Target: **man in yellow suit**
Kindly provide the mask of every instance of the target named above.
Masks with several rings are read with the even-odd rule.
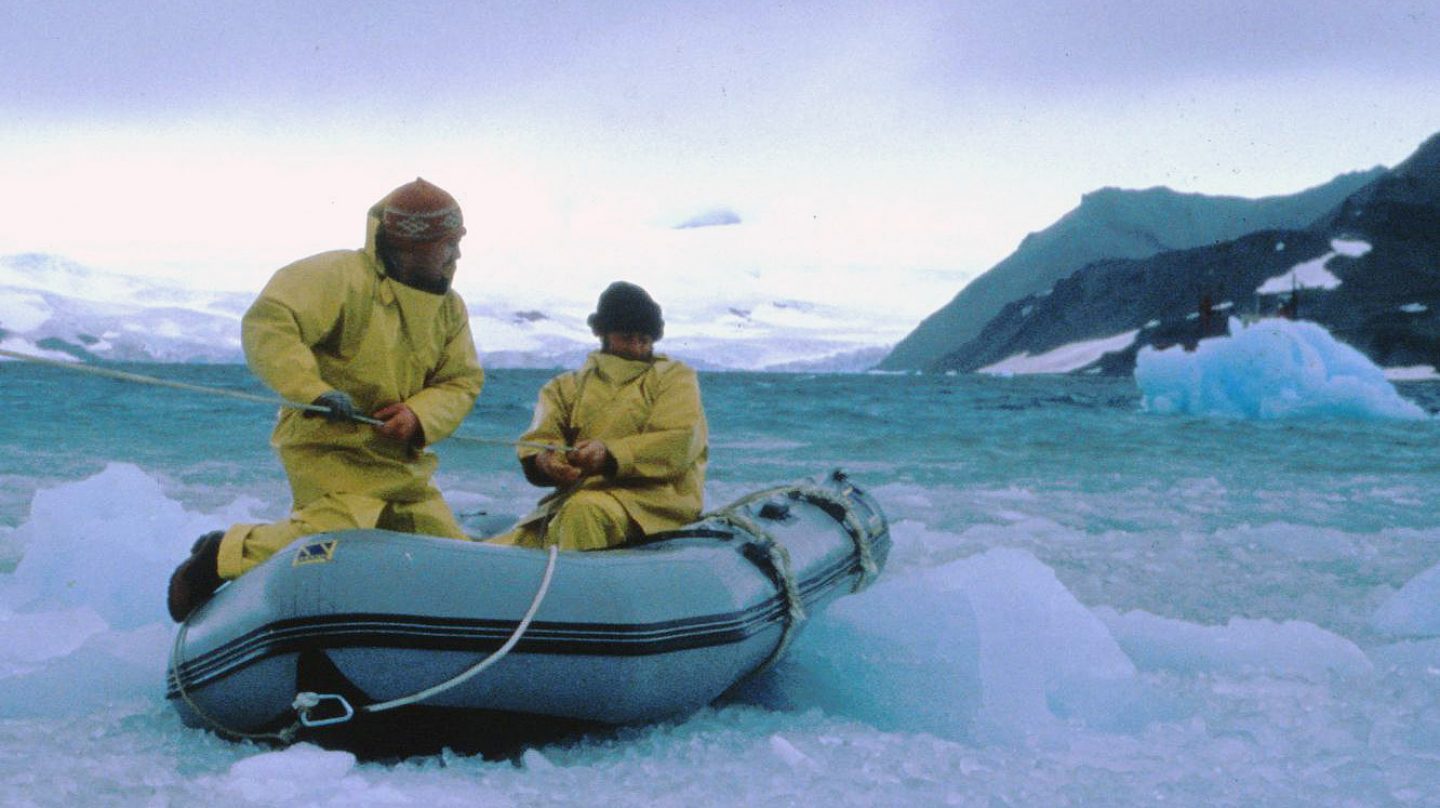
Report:
[[[654,353],[652,345],[664,335],[660,306],[638,285],[616,281],[603,292],[588,324],[601,342],[601,350],[591,353],[580,369],[560,375],[542,387],[531,427],[521,439],[527,444],[547,444],[571,449],[542,449],[523,444],[517,453],[526,477],[536,485],[558,488],[513,530],[491,541],[537,547],[556,542],[563,549],[588,550],[604,548],[692,522],[701,514],[704,477],[708,456],[708,432],[696,372],[685,364]]]
[[[241,321],[246,362],[258,377],[288,401],[312,403],[329,410],[322,415],[296,409],[283,409],[271,439],[287,472],[294,506],[288,519],[272,524],[240,524],[202,536],[170,578],[168,609],[178,623],[226,580],[236,578],[300,537],[324,531],[375,527],[460,539],[467,538],[431,480],[438,460],[427,448],[450,435],[471,410],[484,382],[462,299],[450,288],[465,231],[459,206],[451,195],[420,178],[394,190],[368,211],[365,248],[321,253],[278,270]],[[378,427],[354,421],[361,414],[383,421]]]

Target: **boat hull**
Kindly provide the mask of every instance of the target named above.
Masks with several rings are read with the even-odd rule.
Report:
[[[802,618],[874,577],[889,550],[888,526],[876,502],[838,473],[820,483],[773,489],[644,544],[594,552],[558,554],[549,589],[515,647],[482,673],[423,700],[425,708],[527,714],[605,724],[629,724],[682,714],[703,706],[773,660],[804,623]],[[368,707],[403,698],[457,676],[507,643],[530,608],[546,570],[548,553],[527,548],[457,541],[378,530],[355,530],[307,537],[225,587],[181,625],[166,691],[185,723],[241,736],[295,724],[295,694],[309,692],[338,696],[362,714]]]

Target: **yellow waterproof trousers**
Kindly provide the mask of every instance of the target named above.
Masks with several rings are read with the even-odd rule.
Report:
[[[236,524],[226,532],[219,549],[218,570],[221,579],[233,579],[248,571],[299,538],[317,533],[357,528],[378,528],[462,540],[468,539],[437,490],[432,497],[412,502],[391,502],[364,495],[340,493],[325,494],[291,513],[289,520],[269,524]]]
[[[538,548],[542,548],[552,541],[557,541],[561,550],[596,550],[619,544],[642,535],[639,527],[616,497],[602,490],[579,490],[570,495],[549,520],[538,520],[521,525],[506,533],[488,540],[494,543]]]

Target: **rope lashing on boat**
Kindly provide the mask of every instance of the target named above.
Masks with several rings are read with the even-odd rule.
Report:
[[[830,504],[841,512],[840,522],[854,542],[861,573],[852,587],[852,593],[862,591],[879,575],[879,568],[874,558],[869,529],[861,523],[850,503],[843,495],[818,486],[804,485],[793,487],[793,496]]]
[[[853,490],[842,471],[837,470],[830,475],[832,480],[847,487],[839,492],[808,483],[779,486],[752,493],[719,510],[702,515],[701,520],[712,520],[735,527],[751,536],[751,543],[765,554],[766,563],[776,580],[785,608],[785,620],[780,640],[769,656],[756,670],[763,671],[774,665],[787,649],[799,627],[808,617],[787,548],[745,511],[749,506],[781,495],[811,502],[840,523],[854,543],[860,573],[852,588],[854,593],[867,587],[878,574],[878,566],[874,558],[870,529],[862,523],[846,494]]]
[[[751,543],[765,552],[768,564],[777,579],[785,610],[785,618],[780,639],[768,657],[756,668],[756,672],[767,670],[784,654],[799,627],[808,617],[793,569],[788,549],[753,519],[734,506],[708,516],[751,534]]]
[[[74,362],[61,361],[0,349],[0,356],[30,363],[99,376],[126,382],[162,387],[207,395],[224,397],[327,415],[331,410],[325,406],[291,401],[274,397],[181,382]],[[519,446],[568,452],[572,447],[506,439],[486,438],[452,434],[447,440],[463,443],[502,446]],[[374,426],[384,425],[384,421],[363,415],[354,415],[351,420]]]
[[[855,546],[860,575],[852,588],[852,592],[858,592],[866,588],[878,575],[879,569],[874,557],[871,530],[861,522],[852,504],[843,493],[808,483],[801,483],[768,488],[748,495],[717,511],[704,515],[701,519],[710,518],[724,519],[726,514],[736,512],[749,505],[781,495],[808,500],[817,505],[842,524]],[[843,472],[836,469],[831,475],[832,479],[847,486],[847,490],[851,490]]]

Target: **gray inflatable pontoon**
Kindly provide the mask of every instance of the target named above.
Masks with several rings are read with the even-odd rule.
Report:
[[[703,706],[779,657],[807,616],[840,595],[861,589],[878,573],[890,548],[887,522],[874,500],[837,471],[824,480],[760,491],[679,530],[606,551],[559,553],[374,530],[354,530],[307,537],[221,589],[180,627],[169,668],[167,693],[186,724],[240,737],[272,737],[288,741],[310,729],[339,723],[362,724],[368,715],[408,703],[454,711],[481,710],[621,725],[676,716]]]

